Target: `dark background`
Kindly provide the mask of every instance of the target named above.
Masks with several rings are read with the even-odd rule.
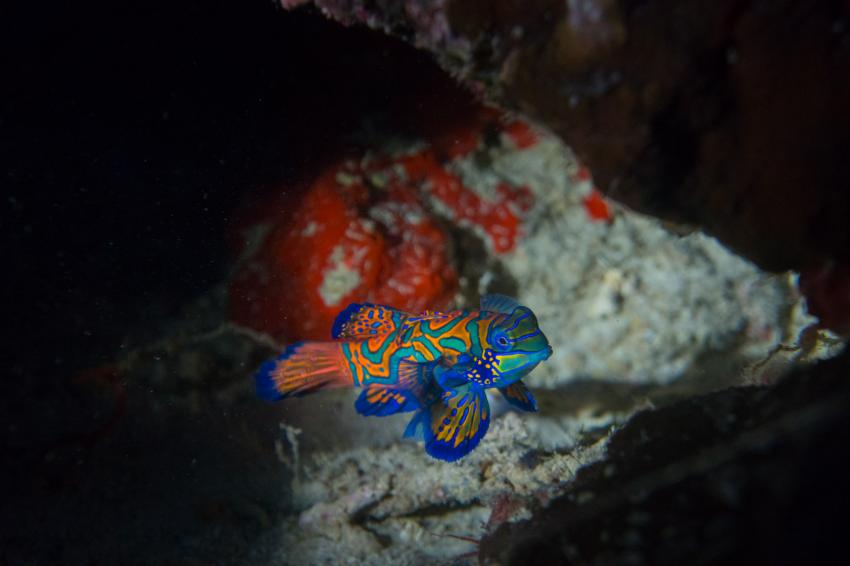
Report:
[[[155,392],[124,383],[129,399],[126,419],[105,439],[82,443],[109,418],[113,403],[107,391],[74,381],[80,374],[121,358],[126,336],[155,333],[186,304],[226,278],[229,268],[228,231],[235,210],[266,189],[281,190],[331,157],[356,145],[352,134],[365,124],[416,123],[421,97],[439,91],[442,103],[469,99],[426,56],[401,43],[362,29],[346,29],[309,10],[286,13],[268,0],[235,1],[40,3],[1,7],[2,58],[0,130],[3,331],[0,434],[4,449],[0,563],[181,563],[241,562],[275,517],[285,512],[284,479],[269,440],[258,457],[233,431],[254,427],[276,432],[274,420],[255,423],[256,401],[215,413],[190,414],[178,405],[163,414]]]
[[[59,346],[67,365],[91,364],[91,354],[108,355],[117,345],[116,329],[156,308],[172,308],[226,275],[225,234],[232,211],[246,193],[281,184],[348,143],[345,136],[361,125],[364,116],[387,114],[391,100],[396,105],[422,91],[436,72],[426,57],[379,34],[343,28],[310,11],[284,12],[268,0],[241,2],[104,2],[55,6],[29,4],[30,13],[6,15],[2,109],[3,208],[4,296],[18,298],[16,336],[46,352]],[[19,361],[32,361],[29,349]]]

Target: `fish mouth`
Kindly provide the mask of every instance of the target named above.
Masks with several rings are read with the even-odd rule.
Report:
[[[535,354],[533,356],[534,364],[534,368],[540,363],[544,361],[549,359],[553,353],[552,347],[547,345],[545,349],[540,350]]]

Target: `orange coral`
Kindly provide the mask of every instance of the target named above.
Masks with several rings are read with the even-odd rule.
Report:
[[[504,183],[498,187],[496,197],[492,199],[485,199],[464,184],[459,177],[442,166],[430,151],[422,151],[406,157],[400,160],[410,181],[419,186],[431,196],[452,219],[459,223],[479,227],[484,233],[488,243],[495,253],[504,253],[512,250],[521,234],[521,224],[522,216],[530,207],[534,199],[528,187],[513,187]]]
[[[286,207],[286,197],[274,196],[265,208],[268,212],[265,220],[271,227],[259,248],[242,266],[233,279],[229,292],[231,318],[236,322],[268,333],[282,339],[326,339],[335,316],[350,302],[363,301],[391,304],[404,309],[419,310],[429,307],[445,308],[457,290],[457,276],[449,261],[445,234],[427,215],[413,192],[400,185],[384,192],[370,187],[338,165],[330,169],[311,184],[296,207]]]
[[[596,188],[593,188],[589,194],[583,200],[583,204],[588,217],[595,222],[605,222],[610,221],[613,217],[609,206],[607,202]]]
[[[394,157],[376,155],[329,167],[304,189],[299,204],[282,191],[259,202],[252,213],[244,213],[238,227],[240,253],[247,254],[242,234],[264,226],[266,231],[260,244],[240,266],[230,285],[230,317],[236,322],[283,339],[325,339],[336,314],[349,303],[363,301],[388,304],[410,311],[448,308],[458,289],[458,276],[450,260],[448,238],[434,217],[435,212],[459,225],[476,230],[494,254],[510,252],[522,235],[522,219],[533,203],[531,190],[502,183],[488,191],[466,186],[450,164],[464,158],[484,145],[485,132],[500,134],[519,151],[537,144],[537,134],[520,120],[504,123],[496,109],[481,107],[457,121],[438,126],[425,123],[426,149]]]

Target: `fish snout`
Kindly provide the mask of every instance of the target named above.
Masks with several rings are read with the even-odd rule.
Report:
[[[553,353],[553,349],[551,345],[547,345],[545,353],[545,355],[542,360],[546,360],[550,358]]]

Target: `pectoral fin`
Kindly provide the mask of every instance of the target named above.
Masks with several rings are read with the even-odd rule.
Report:
[[[420,363],[403,360],[398,364],[397,373],[397,388],[412,392],[417,399],[422,399],[426,388],[433,378],[435,368],[439,363],[439,361]]]
[[[399,365],[397,371],[397,379],[393,385],[374,384],[367,386],[355,402],[355,409],[363,416],[385,416],[419,409],[427,404],[426,397],[433,399],[433,393],[428,393],[429,385],[433,380],[433,370],[438,362],[418,363],[403,360]]]
[[[499,388],[499,390],[507,401],[515,407],[525,411],[533,412],[537,412],[537,404],[535,399],[529,390],[520,380],[504,388]]]

